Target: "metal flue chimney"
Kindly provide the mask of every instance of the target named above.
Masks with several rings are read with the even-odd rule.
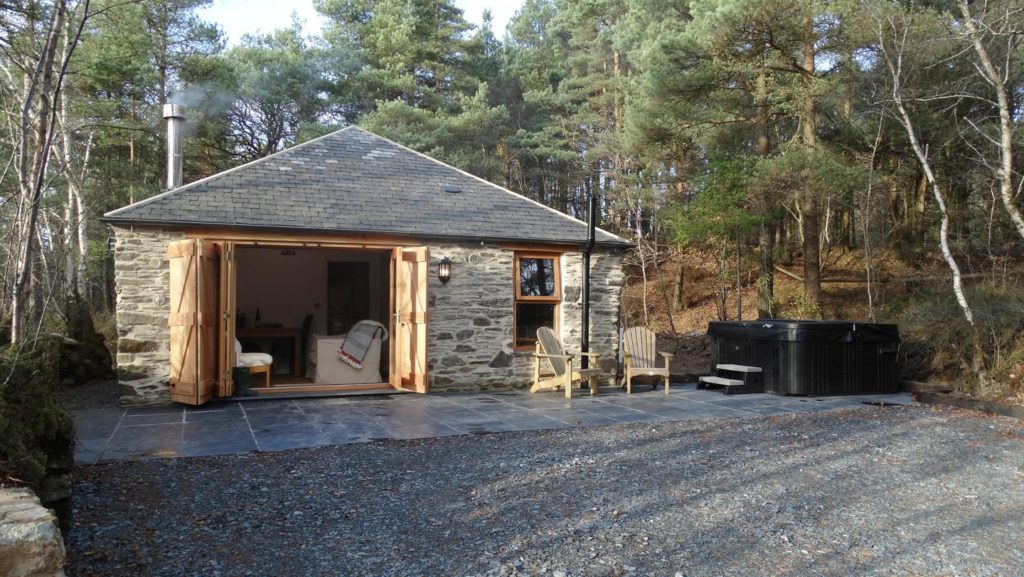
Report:
[[[163,116],[167,121],[167,189],[173,189],[182,185],[182,137],[185,119],[182,106],[168,103],[163,105]]]

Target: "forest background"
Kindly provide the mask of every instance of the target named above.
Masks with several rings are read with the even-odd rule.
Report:
[[[900,367],[906,379],[944,383],[969,395],[1022,400],[1024,297],[1020,284],[1024,225],[1021,202],[1024,1],[1016,0],[829,0],[527,0],[499,39],[486,24],[474,28],[450,0],[316,0],[325,23],[322,34],[307,38],[296,21],[228,47],[219,28],[196,15],[203,0],[35,0],[0,3],[0,314],[8,347],[0,380],[10,398],[37,343],[54,332],[85,343],[96,330],[116,350],[111,232],[99,216],[163,191],[165,149],[160,105],[170,101],[187,107],[189,133],[184,148],[186,183],[349,125],[359,125],[583,220],[590,197],[598,198],[599,225],[633,241],[622,324],[646,324],[667,335],[703,331],[712,318],[832,318],[899,323],[904,338]]]

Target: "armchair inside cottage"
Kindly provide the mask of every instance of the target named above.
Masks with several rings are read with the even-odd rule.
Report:
[[[599,377],[604,373],[598,366],[599,353],[585,353],[589,359],[588,368],[573,368],[574,356],[568,353],[560,340],[550,328],[544,327],[537,330],[536,352],[534,354],[534,372],[530,393],[563,388],[567,398],[571,398],[573,385],[587,381],[592,396],[597,394]]]
[[[387,328],[381,323],[371,320],[358,321],[345,335],[319,335],[313,334],[306,360],[307,365],[306,374],[312,376],[314,384],[360,384],[381,382],[380,362],[382,345],[389,337]]]

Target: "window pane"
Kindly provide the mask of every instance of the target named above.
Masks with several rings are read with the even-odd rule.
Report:
[[[520,280],[520,295],[525,296],[555,296],[555,285],[554,260],[546,258],[520,258],[519,262]]]
[[[555,309],[556,305],[552,303],[516,303],[516,331],[515,346],[530,346],[536,342],[536,333],[538,328],[545,327],[554,329]]]

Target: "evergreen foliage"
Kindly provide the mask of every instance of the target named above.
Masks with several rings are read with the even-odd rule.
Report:
[[[295,21],[228,47],[216,27],[195,15],[209,0],[51,1],[0,6],[0,60],[7,79],[0,87],[5,132],[0,147],[13,168],[0,178],[0,217],[16,232],[1,254],[5,297],[0,316],[10,317],[14,302],[30,301],[30,326],[68,317],[76,290],[96,312],[109,313],[115,301],[107,229],[96,220],[105,211],[153,196],[164,188],[161,104],[172,99],[190,108],[184,179],[195,180],[349,124],[361,125],[573,216],[584,216],[590,196],[599,198],[599,224],[636,242],[633,260],[643,272],[664,262],[666,249],[695,244],[736,249],[741,262],[758,261],[758,315],[773,317],[775,259],[803,258],[806,310],[828,315],[831,308],[818,277],[828,277],[833,251],[863,250],[870,270],[874,251],[892,251],[910,268],[940,264],[937,207],[920,160],[913,150],[893,101],[899,96],[931,163],[949,211],[952,252],[975,274],[1019,269],[1024,238],[1019,220],[1021,169],[1020,96],[1024,88],[1020,26],[1023,1],[908,3],[889,0],[814,2],[803,0],[526,0],[505,31],[473,27],[451,0],[318,0],[316,6],[328,23],[320,36],[305,38]],[[49,21],[66,7],[61,54],[69,54],[62,90],[47,100],[28,90],[41,59]],[[51,100],[57,113],[38,203],[26,197],[27,142],[13,128],[34,126]],[[35,246],[31,300],[14,291],[19,246]],[[41,224],[29,226],[22,207],[39,207]],[[885,58],[896,56],[902,67],[893,77]]]

